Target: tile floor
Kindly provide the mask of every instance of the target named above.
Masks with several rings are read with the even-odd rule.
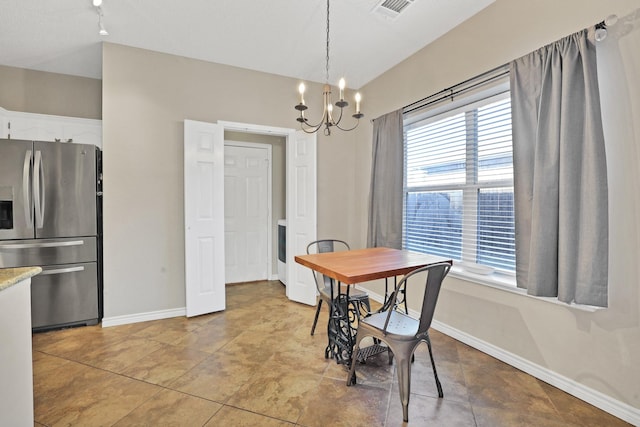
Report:
[[[324,358],[327,312],[324,307],[315,336],[309,334],[315,308],[286,301],[281,283],[273,281],[231,285],[227,287],[227,308],[225,312],[188,319],[182,317],[107,328],[85,327],[35,334],[33,338],[34,385],[36,426],[349,426],[403,426],[394,366],[389,366],[384,353],[357,367],[358,385],[346,388],[346,369]],[[627,424],[612,416],[493,358],[433,330],[434,355],[444,390],[444,399],[438,399],[425,344],[419,348],[412,370],[412,392],[409,411],[409,426],[622,426]]]

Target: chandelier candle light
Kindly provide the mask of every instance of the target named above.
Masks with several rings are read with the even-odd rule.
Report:
[[[355,113],[351,116],[356,119],[355,125],[350,128],[344,128],[340,126],[343,115],[343,109],[349,105],[344,98],[345,81],[342,77],[339,82],[339,100],[335,104],[340,110],[337,120],[333,117],[333,106],[331,94],[331,87],[328,82],[329,80],[329,56],[330,48],[329,43],[330,39],[329,34],[330,25],[329,12],[329,0],[327,0],[326,40],[326,66],[325,83],[323,89],[323,100],[324,108],[321,120],[316,125],[309,124],[308,120],[305,116],[305,112],[308,108],[304,100],[305,84],[301,82],[298,89],[300,96],[300,103],[294,107],[300,114],[297,120],[301,125],[302,130],[308,133],[312,133],[317,132],[324,124],[324,135],[331,135],[331,127],[335,126],[339,129],[345,131],[350,131],[354,129],[358,126],[360,118],[364,117],[360,110],[361,94],[356,92],[355,99],[356,104]]]

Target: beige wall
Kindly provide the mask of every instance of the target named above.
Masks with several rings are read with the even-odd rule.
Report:
[[[625,175],[620,173],[621,165],[610,164],[610,308],[593,314],[449,277],[443,289],[436,314],[436,320],[469,335],[635,407],[640,409],[640,324],[640,293],[637,261],[640,257],[638,235],[640,212],[636,211],[640,196],[634,182],[624,182],[624,177],[636,176],[630,172]],[[367,112],[376,117],[507,62],[569,34],[600,21],[613,12],[622,17],[640,6],[637,1],[613,1],[497,0],[494,4],[364,87],[364,96],[368,98]],[[356,177],[356,206],[365,207],[370,165],[371,134],[369,130],[358,142],[358,157],[368,162]],[[614,141],[608,147],[608,161],[624,158],[626,154],[620,153],[621,141]],[[380,287],[375,285],[370,287],[380,293]],[[609,147],[619,150],[609,153]]]
[[[112,44],[103,44],[104,211],[105,318],[184,308],[183,153],[183,119],[213,122],[220,120],[286,128],[296,128],[297,81],[293,79]],[[349,134],[337,133],[331,137],[318,136],[318,218],[318,236],[334,235],[353,240],[357,235],[352,233],[355,142]],[[311,85],[306,101],[317,110],[321,101],[321,85]],[[309,112],[312,119],[317,111]]]
[[[13,111],[97,119],[102,119],[101,107],[102,91],[101,80],[17,68],[4,66],[0,66],[0,107]]]

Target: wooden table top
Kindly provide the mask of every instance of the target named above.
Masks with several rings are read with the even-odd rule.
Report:
[[[418,268],[439,262],[452,261],[442,257],[404,250],[380,247],[355,250],[333,252],[295,256],[295,262],[310,268],[345,284],[354,284],[393,276],[404,275]]]

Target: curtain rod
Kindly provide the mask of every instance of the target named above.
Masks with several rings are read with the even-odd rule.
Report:
[[[509,72],[509,64],[507,63],[492,69],[470,78],[462,82],[428,96],[403,107],[403,114],[406,114],[427,106],[455,96],[482,85],[508,74]]]
[[[403,115],[425,107],[455,96],[482,85],[488,83],[509,73],[509,63],[504,64],[482,73],[450,87],[442,90],[419,100],[409,104],[403,107]],[[607,26],[614,25],[618,20],[617,15],[610,15],[602,21],[594,25],[595,29],[601,28],[606,30]]]

